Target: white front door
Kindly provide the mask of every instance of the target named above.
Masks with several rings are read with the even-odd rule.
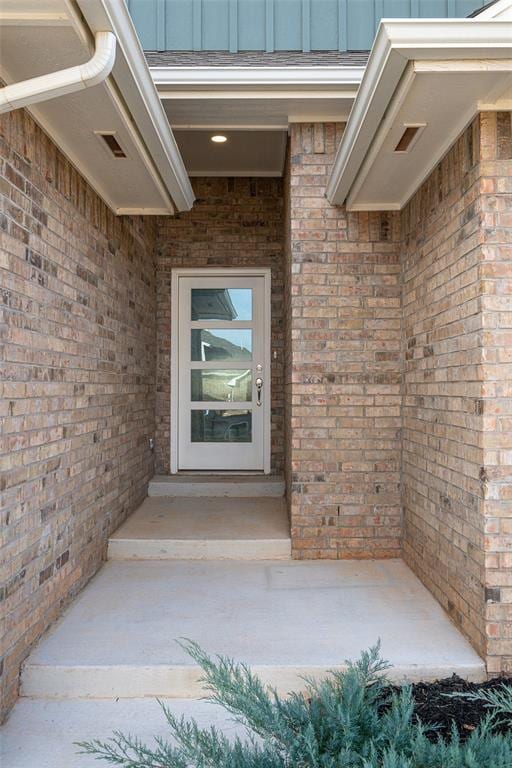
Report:
[[[177,391],[172,394],[174,407],[174,448],[177,456],[173,462],[173,471],[184,470],[269,471],[270,411],[270,275],[265,271],[248,270],[242,271],[213,270],[195,273],[191,270],[180,270],[174,275],[173,296],[179,310],[173,315],[178,328],[173,328],[174,364],[173,386]]]

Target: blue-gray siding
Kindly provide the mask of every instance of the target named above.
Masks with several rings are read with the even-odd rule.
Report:
[[[437,17],[463,17],[485,4],[486,0],[128,0],[128,5],[144,49],[149,50],[224,50],[228,51],[259,50],[273,51],[288,50],[310,51],[319,50],[369,50],[380,18]]]

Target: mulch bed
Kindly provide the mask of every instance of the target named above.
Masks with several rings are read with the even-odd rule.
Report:
[[[481,683],[470,683],[455,675],[449,678],[430,683],[417,683],[412,686],[415,705],[415,715],[426,725],[438,725],[436,732],[428,736],[434,740],[440,735],[449,738],[453,722],[455,724],[462,740],[466,739],[489,711],[484,702],[477,702],[458,697],[449,699],[445,694],[470,692],[484,689],[488,690],[498,688],[504,683],[512,687],[512,678],[497,678]],[[512,717],[499,716],[500,725],[494,730],[504,733],[512,731]]]

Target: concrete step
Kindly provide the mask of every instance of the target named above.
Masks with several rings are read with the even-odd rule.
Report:
[[[230,476],[222,475],[181,475],[155,476],[149,483],[148,496],[153,497],[160,496],[183,497],[252,497],[256,498],[267,497],[283,497],[285,490],[284,477],[277,475],[234,475]]]
[[[17,703],[6,724],[0,730],[0,765],[4,768],[95,768],[107,764],[97,762],[92,756],[80,755],[74,742],[98,739],[107,741],[115,730],[140,737],[142,741],[151,746],[155,746],[154,737],[160,737],[169,741],[169,730],[159,704],[154,699],[58,700],[32,699],[22,698]],[[173,713],[195,719],[201,727],[215,726],[231,738],[244,735],[244,728],[233,722],[233,718],[219,707],[204,701],[171,699],[163,701]]]
[[[53,698],[132,698],[158,695],[177,699],[201,696],[199,670],[174,640],[185,637],[199,641],[208,652],[228,655],[245,662],[282,692],[303,689],[302,675],[323,676],[330,669],[342,666],[346,658],[355,658],[380,637],[384,656],[393,664],[392,677],[397,680],[430,680],[455,673],[472,680],[484,680],[485,666],[427,590],[401,561],[296,561],[244,562],[226,561],[108,562],[25,662],[20,689],[23,696]]]
[[[284,498],[270,497],[259,498],[197,497],[153,497],[147,499],[110,538],[108,548],[108,559],[113,560],[144,559],[221,559],[257,560],[289,559],[291,555],[290,527]]]

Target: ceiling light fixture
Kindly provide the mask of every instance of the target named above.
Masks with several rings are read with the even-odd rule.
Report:
[[[223,135],[215,135],[211,137],[211,141],[215,143],[224,143],[227,141],[227,137]]]

